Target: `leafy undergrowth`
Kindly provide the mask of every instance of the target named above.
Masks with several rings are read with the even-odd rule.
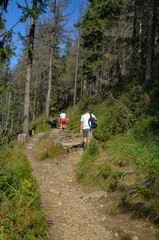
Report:
[[[123,190],[124,187],[119,186],[118,183],[124,172],[125,172],[127,168],[124,164],[122,167],[117,164],[113,164],[113,158],[107,154],[106,155],[105,149],[102,148],[98,143],[98,142],[93,140],[90,143],[87,147],[83,154],[81,159],[78,164],[77,177],[78,182],[82,183],[82,184],[99,187],[107,191]]]
[[[25,239],[29,240],[40,239],[48,240],[46,232],[47,227],[44,221],[45,210],[39,208],[40,202],[40,197],[38,191],[38,184],[35,178],[31,177],[31,171],[29,163],[27,158],[24,153],[23,148],[19,145],[16,144],[3,150],[0,155],[0,219],[0,239],[5,240],[15,239],[18,240]]]
[[[159,140],[157,136],[151,135],[146,135],[141,137],[143,138],[138,138],[133,134],[133,130],[130,130],[123,134],[117,136],[108,142],[106,146],[106,151],[109,156],[113,156],[113,157],[117,163],[122,162],[127,165],[133,164],[133,167],[141,174],[146,174],[146,176],[156,178],[156,180],[159,176]]]
[[[38,160],[42,160],[50,158],[50,159],[54,159],[59,157],[63,152],[64,151],[60,145],[56,144],[55,144],[53,140],[48,138],[47,136],[46,136],[39,140],[39,142],[35,145],[34,150],[34,155]]]
[[[95,186],[93,185],[99,186],[105,188],[106,179],[110,176],[111,172],[111,169],[106,162],[105,159],[101,159],[100,157],[100,153],[98,144],[94,141],[91,141],[89,145],[84,152],[82,157],[79,163],[78,164],[77,178],[80,183],[88,184],[91,186]]]
[[[106,152],[107,156],[112,158],[112,164],[116,165],[121,166],[121,169],[134,170],[135,174],[133,177],[129,176],[119,183],[117,183],[118,188],[122,189],[122,193],[120,199],[129,210],[133,211],[136,216],[146,217],[150,216],[154,220],[156,224],[159,224],[159,218],[158,214],[159,210],[159,199],[158,201],[159,193],[159,181],[158,183],[159,175],[159,141],[158,137],[151,134],[149,136],[148,134],[139,138],[134,135],[134,131],[130,130],[123,134],[117,136],[113,139],[108,142],[106,146]],[[128,194],[128,190],[133,187],[132,191],[130,191],[130,197]],[[128,182],[130,185],[126,186]],[[143,184],[147,182],[148,184]]]
[[[124,206],[125,211],[131,211],[138,217],[152,218],[155,223],[159,225],[159,218],[158,214],[159,210],[159,202],[158,198],[159,194],[159,187],[158,183],[159,175],[159,155],[158,140],[147,136],[145,142],[137,140],[133,135],[127,132],[127,133],[119,135],[113,139],[104,144],[101,144],[93,139],[84,152],[81,159],[78,164],[77,177],[78,182],[91,187],[101,188],[106,191],[112,192],[116,191],[119,197],[114,204],[119,204],[119,206]],[[151,183],[145,186],[144,183]],[[113,210],[115,205],[111,205]]]
[[[46,116],[42,115],[40,116],[39,117],[35,119],[35,121],[31,123],[31,129],[35,131],[36,135],[37,134],[41,132],[49,132],[51,129],[51,125],[49,124],[49,120],[44,117]]]
[[[81,117],[84,113],[84,109],[88,106],[88,99],[85,100],[80,102],[79,102],[75,110],[74,111],[73,107],[69,107],[67,110],[67,115],[68,119],[69,119],[67,123],[70,130],[73,130],[77,132],[80,132],[80,123]]]
[[[146,209],[147,213],[153,212],[154,216],[155,222],[159,224],[159,217],[155,215],[159,210],[158,195],[159,197],[159,186],[158,182],[159,176],[159,139],[158,135],[159,131],[159,116],[157,112],[158,106],[153,95],[153,91],[146,91],[141,85],[134,81],[113,92],[101,103],[94,104],[94,105],[87,102],[78,104],[75,115],[72,109],[71,118],[72,126],[80,126],[80,117],[82,113],[82,107],[87,106],[94,114],[98,120],[98,127],[93,132],[94,139],[88,148],[84,152],[82,157],[78,165],[77,176],[79,182],[85,184],[94,185],[109,191],[119,191],[119,200],[125,204],[126,203],[135,206],[134,204],[144,203],[146,205],[142,209]],[[129,193],[126,192],[132,187],[133,191]],[[148,184],[143,184],[146,179]]]

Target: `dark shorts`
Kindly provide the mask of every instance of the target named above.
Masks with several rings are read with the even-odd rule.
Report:
[[[86,130],[83,130],[83,137],[85,137],[90,140],[92,139],[92,130],[88,129],[84,129]]]

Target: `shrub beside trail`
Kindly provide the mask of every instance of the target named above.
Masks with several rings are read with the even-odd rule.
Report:
[[[151,213],[150,209],[157,213],[159,209],[158,197],[159,157],[159,139],[158,135],[159,129],[159,119],[156,108],[152,106],[157,106],[153,95],[153,91],[149,91],[149,92],[134,79],[133,80],[110,93],[102,103],[91,104],[91,99],[77,105],[75,112],[69,108],[68,113],[71,117],[70,128],[79,131],[80,121],[80,117],[83,112],[83,107],[87,106],[90,110],[98,119],[98,127],[93,130],[94,139],[88,148],[84,152],[82,157],[78,165],[77,178],[80,183],[87,184],[102,188],[108,191],[118,191],[124,203],[126,197],[125,192],[130,188],[134,189],[134,194],[128,195],[130,203],[134,204],[134,198],[136,203],[148,203],[149,209],[147,212]],[[147,185],[141,184],[147,179]],[[92,147],[94,152],[92,155],[91,151]],[[94,147],[97,146],[98,150]]]
[[[58,158],[63,152],[64,151],[60,145],[56,144],[55,144],[53,140],[48,138],[49,137],[45,137],[43,138],[35,145],[34,150],[34,156],[39,160],[43,160],[49,158],[51,159]]]
[[[2,150],[0,156],[0,171],[1,175],[0,182],[0,223],[1,221],[0,230],[0,239],[5,240],[15,239],[17,240],[26,239],[28,240],[39,239],[48,240],[46,232],[47,227],[44,221],[44,217],[45,211],[39,208],[40,201],[40,197],[38,191],[38,184],[36,179],[31,176],[31,171],[29,163],[27,158],[23,151],[23,147],[17,144],[15,144],[5,149]]]

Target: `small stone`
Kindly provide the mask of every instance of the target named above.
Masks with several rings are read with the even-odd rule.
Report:
[[[89,198],[94,200],[94,199],[98,200],[102,198],[102,197],[105,198],[107,197],[107,192],[100,190],[98,191],[96,191],[90,194],[89,193]]]
[[[119,236],[118,233],[115,233],[115,236],[118,237]]]
[[[60,192],[54,189],[50,189],[50,192],[53,193],[58,196],[60,193]]]
[[[130,239],[133,240],[138,240],[140,239],[136,236],[134,236]]]
[[[99,218],[98,217],[98,221],[103,222],[107,219],[105,218],[107,217],[103,216]]]

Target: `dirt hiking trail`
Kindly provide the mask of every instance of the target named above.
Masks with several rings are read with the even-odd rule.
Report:
[[[51,240],[155,240],[159,239],[159,230],[151,223],[149,221],[132,219],[130,214],[117,211],[113,213],[109,213],[111,208],[114,203],[112,193],[105,193],[102,198],[100,198],[102,191],[90,190],[86,189],[77,183],[76,178],[76,174],[77,164],[81,157],[83,150],[82,148],[73,149],[69,152],[63,155],[61,159],[49,159],[41,161],[38,160],[33,157],[33,150],[35,145],[46,133],[40,133],[40,134],[33,136],[29,141],[27,145],[26,152],[34,175],[39,181],[39,189],[41,196],[43,208],[44,207],[49,210],[49,215],[46,220],[49,227],[49,231],[48,235]],[[55,143],[60,143],[64,148],[71,149],[72,147],[79,146],[82,140],[79,134],[71,133],[67,130],[61,131],[58,129],[54,129],[46,135],[53,139]]]

